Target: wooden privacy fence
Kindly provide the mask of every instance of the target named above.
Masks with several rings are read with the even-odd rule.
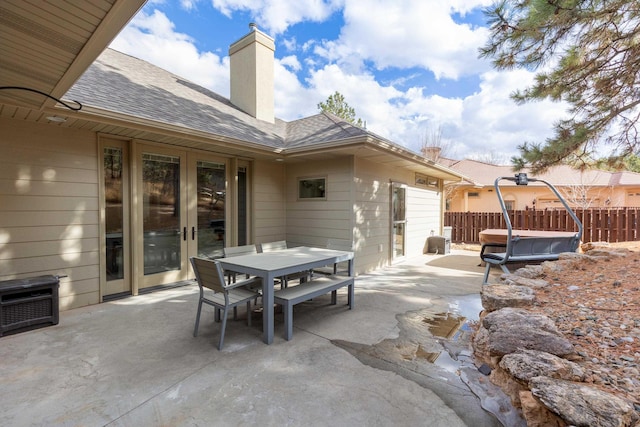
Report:
[[[640,240],[638,229],[640,218],[640,208],[628,208],[606,209],[594,208],[590,209],[575,209],[574,211],[583,224],[583,231],[582,242],[605,241],[609,243]],[[455,243],[479,243],[479,232],[490,228],[507,229],[502,212],[445,212],[445,226],[452,227],[451,241]],[[554,231],[577,231],[577,228],[567,211],[563,210],[547,209],[543,210],[523,210],[509,211],[509,215],[513,229],[520,229]]]

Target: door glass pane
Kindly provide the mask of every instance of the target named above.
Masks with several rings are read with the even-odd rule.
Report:
[[[401,187],[394,187],[393,194],[393,221],[405,221],[405,188]]]
[[[397,222],[399,223],[394,223],[394,237],[393,235],[394,243],[394,257],[399,257],[404,256],[404,250],[405,244],[404,246],[405,230],[405,223],[401,222]]]
[[[181,261],[180,198],[180,158],[176,157],[153,154],[143,154],[142,170],[143,188],[143,218],[144,274],[146,275],[173,270],[179,270]]]
[[[393,216],[393,254],[394,258],[405,256],[405,244],[406,222],[406,189],[403,187],[393,185],[393,192],[392,206]]]
[[[225,207],[226,185],[225,165],[211,162],[197,161],[197,186],[198,190],[197,217],[197,240],[198,256],[212,258],[221,257],[223,252],[225,233]]]
[[[104,150],[104,177],[105,199],[106,263],[106,275],[107,281],[121,279],[124,277],[123,236],[123,167],[122,150],[119,148],[112,148],[106,147]]]
[[[238,170],[238,219],[237,223],[238,235],[238,245],[242,246],[248,244],[247,239],[247,200],[248,196],[247,189],[247,167],[240,167]]]

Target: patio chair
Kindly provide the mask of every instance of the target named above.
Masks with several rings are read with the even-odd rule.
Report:
[[[202,306],[203,303],[215,307],[215,321],[220,322],[220,312],[222,309],[222,322],[218,349],[222,350],[229,308],[234,308],[242,304],[246,304],[247,308],[247,325],[251,326],[251,301],[255,299],[260,294],[249,289],[248,286],[255,286],[256,283],[260,284],[260,278],[255,278],[239,281],[231,284],[227,284],[224,277],[224,271],[217,261],[193,257],[191,257],[190,261],[193,268],[200,291],[197,313],[194,330],[194,337],[197,336]],[[209,293],[205,294],[205,288],[212,290],[213,294]]]
[[[335,263],[329,266],[321,267],[313,269],[312,274],[329,275],[348,275],[348,262],[342,262],[340,263]],[[351,242],[345,240],[339,239],[327,239],[326,249],[331,249],[343,251],[353,251],[353,246]]]
[[[223,248],[223,256],[226,258],[235,256],[239,256],[258,253],[256,245],[242,245],[244,246],[227,247]],[[225,270],[226,275],[229,283],[235,283],[236,279],[237,272],[229,270]],[[246,275],[246,279],[250,277],[249,275]]]
[[[304,272],[295,273],[282,277],[277,278],[278,281],[280,281],[281,288],[287,288],[290,280],[298,280],[302,282],[306,281],[311,275],[311,271],[302,271]],[[286,241],[282,240],[282,241],[267,242],[259,245],[259,253],[283,250],[288,248]]]

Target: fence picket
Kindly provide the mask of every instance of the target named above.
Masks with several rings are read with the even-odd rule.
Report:
[[[583,242],[606,241],[611,243],[640,240],[640,234],[637,229],[640,218],[640,207],[607,209],[603,208],[576,209],[575,213],[583,224]],[[498,212],[445,212],[444,225],[452,227],[452,243],[479,243],[479,233],[486,229],[505,229],[506,225],[502,213]],[[514,229],[544,230],[551,231],[577,231],[577,227],[566,211],[555,209],[546,209],[542,210],[528,209],[529,210],[509,211],[510,220]]]

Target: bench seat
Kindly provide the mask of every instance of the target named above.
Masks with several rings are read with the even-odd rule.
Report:
[[[297,304],[331,292],[331,304],[335,305],[337,301],[337,290],[348,285],[348,301],[349,309],[352,309],[354,304],[354,277],[325,276],[323,277],[315,277],[311,280],[298,285],[281,289],[274,293],[274,302],[283,306],[285,321],[285,339],[290,341],[293,331],[293,306]]]
[[[485,274],[483,280],[483,285],[488,284],[488,281],[491,265],[498,265],[506,274],[510,273],[506,265],[511,264],[534,263],[538,264],[547,261],[554,261],[558,260],[561,253],[568,252],[576,252],[579,242],[579,237],[577,234],[573,236],[557,237],[524,237],[514,236],[507,244],[499,243],[486,243],[482,245],[480,257],[486,264]],[[504,248],[505,252],[488,252],[493,248]]]

